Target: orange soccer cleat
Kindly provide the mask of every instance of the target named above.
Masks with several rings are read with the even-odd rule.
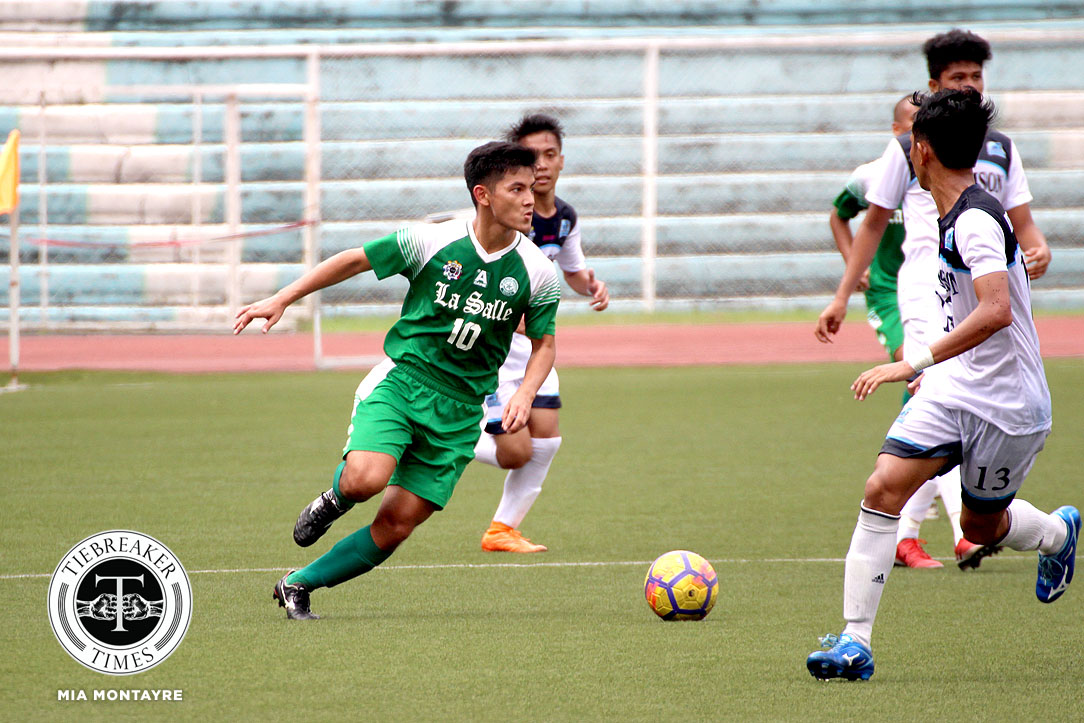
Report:
[[[922,546],[926,541],[922,539],[907,538],[898,543],[896,551],[895,565],[913,568],[940,568],[944,565],[928,555]]]
[[[545,552],[548,548],[543,545],[533,543],[522,535],[518,530],[494,520],[483,536],[481,546],[484,551],[501,551],[521,553],[528,553]]]

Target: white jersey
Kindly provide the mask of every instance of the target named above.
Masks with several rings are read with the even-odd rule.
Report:
[[[890,210],[902,207],[906,235],[903,244],[904,261],[897,276],[901,309],[911,301],[919,304],[915,317],[920,318],[926,315],[924,303],[937,285],[938,212],[931,194],[920,187],[912,169],[909,156],[911,141],[910,132],[890,141],[881,159],[880,176],[872,182],[866,193],[869,202]],[[974,169],[976,181],[1007,210],[1030,202],[1032,197],[1015,145],[1006,135],[990,130]],[[923,334],[923,343],[929,344],[940,335],[934,328]]]
[[[883,156],[870,162],[862,164],[855,169],[846,183],[846,187],[855,197],[866,200],[866,195],[871,186],[883,175],[882,167],[886,161]]]
[[[968,411],[1012,435],[1025,435],[1049,429],[1051,425],[1051,403],[1031,310],[1030,288],[1023,258],[1005,212],[998,202],[977,185],[971,185],[939,223],[939,295],[943,309],[944,331],[949,331],[979,306],[973,280],[991,273],[1008,272],[1012,323],[972,349],[929,368],[916,396],[926,397],[944,406]]]

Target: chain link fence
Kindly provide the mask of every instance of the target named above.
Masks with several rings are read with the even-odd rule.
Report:
[[[617,308],[816,307],[831,293],[843,269],[826,224],[831,202],[854,167],[880,155],[889,140],[892,106],[902,94],[925,87],[925,67],[918,49],[926,33],[654,40],[543,41],[268,48],[0,49],[0,64],[15,81],[0,92],[6,125],[22,129],[23,298],[29,320],[89,320],[163,328],[169,323],[218,329],[232,306],[271,293],[317,261],[431,214],[470,208],[461,168],[469,149],[504,134],[524,113],[544,112],[559,118],[566,131],[559,195],[578,209],[588,261],[610,286]],[[1084,215],[1084,136],[1079,127],[1084,91],[1079,73],[1052,71],[1084,64],[1084,44],[1076,31],[1034,33],[1003,31],[989,34],[996,53],[987,68],[988,88],[1026,163],[1036,218],[1055,250],[1055,264],[1037,286],[1036,298],[1082,303],[1084,270],[1079,224]],[[369,274],[324,291],[319,306],[327,315],[395,310],[406,286],[397,281],[377,283]],[[231,91],[237,116],[230,120]]]
[[[323,246],[325,254],[388,231],[405,219],[419,219],[432,212],[470,206],[461,173],[462,160],[473,146],[501,136],[525,112],[546,112],[563,121],[565,165],[557,192],[581,214],[586,254],[619,301],[636,308],[817,307],[832,293],[844,267],[827,228],[831,202],[855,167],[880,156],[891,137],[892,110],[899,97],[926,88],[926,65],[919,51],[925,33],[896,36],[852,36],[623,43],[482,52],[449,47],[424,55],[342,55],[321,60],[322,123],[325,141],[340,143],[342,152],[325,164]],[[1002,128],[1013,134],[1025,162],[1036,199],[1033,206],[1053,245],[1070,251],[1044,282],[1053,293],[1079,296],[1080,238],[1066,222],[1084,207],[1084,191],[1070,191],[1062,182],[1082,175],[1081,135],[1070,117],[1084,108],[1084,83],[1068,72],[1037,82],[1035,67],[1063,63],[1067,54],[1084,59],[1074,34],[1061,37],[1006,33],[993,39],[997,53],[987,68],[989,91],[1002,109]],[[399,292],[362,284],[325,296],[328,302],[384,301]],[[1035,103],[1045,104],[1045,115],[1034,113]]]

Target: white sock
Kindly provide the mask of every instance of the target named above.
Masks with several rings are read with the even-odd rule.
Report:
[[[505,480],[502,498],[493,519],[514,528],[518,528],[523,519],[539,495],[550,466],[561,444],[562,437],[531,438],[532,456],[522,468],[510,470]]]
[[[898,517],[870,510],[861,505],[857,523],[846,558],[844,586],[844,618],[847,622],[843,632],[851,635],[865,645],[870,646],[873,624],[883,589],[894,563],[896,544],[895,538],[899,521]]]
[[[917,538],[922,521],[925,519],[926,513],[937,493],[937,485],[932,481],[927,481],[911,496],[901,511],[900,522],[897,533],[897,544],[904,539]]]
[[[1008,508],[1010,519],[1009,531],[999,543],[1018,551],[1038,550],[1040,554],[1049,555],[1059,552],[1064,544],[1068,531],[1064,521],[1059,517],[1042,512],[1024,500],[1015,498]]]
[[[475,459],[482,462],[499,468],[497,460],[497,448],[494,436],[483,431],[474,449]]]
[[[946,513],[952,527],[954,542],[958,544],[964,537],[960,523],[962,503],[959,466],[939,477],[935,478]]]

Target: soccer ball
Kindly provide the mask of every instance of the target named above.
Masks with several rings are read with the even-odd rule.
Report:
[[[700,620],[707,616],[716,602],[718,591],[718,578],[710,563],[699,555],[689,551],[677,550],[663,554],[654,561],[648,571],[644,588],[647,601],[652,610],[664,620]]]

